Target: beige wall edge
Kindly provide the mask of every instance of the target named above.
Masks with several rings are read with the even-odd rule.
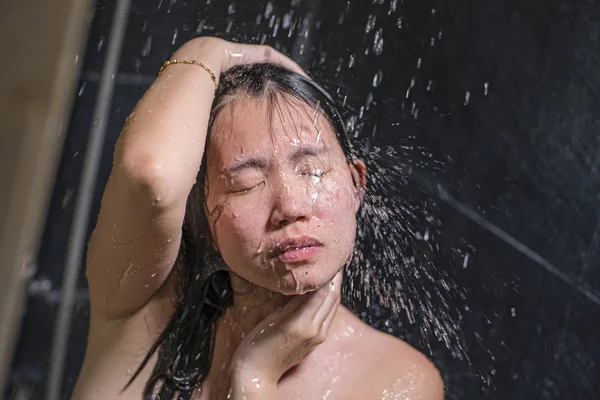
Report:
[[[0,398],[4,393],[26,300],[26,287],[36,255],[63,141],[88,31],[92,2],[88,0],[30,0],[26,1],[0,2],[0,51],[2,55],[0,81]]]

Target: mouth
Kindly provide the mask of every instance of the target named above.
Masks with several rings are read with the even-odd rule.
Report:
[[[271,257],[285,263],[290,263],[306,261],[317,255],[323,246],[323,244],[316,239],[305,236],[288,239],[275,246],[271,253]]]

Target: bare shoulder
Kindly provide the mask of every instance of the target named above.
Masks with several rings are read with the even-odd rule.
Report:
[[[405,342],[393,336],[371,329],[370,340],[379,344],[372,350],[376,353],[373,356],[374,366],[372,370],[373,378],[366,381],[372,382],[366,390],[369,394],[365,393],[366,397],[376,399],[384,398],[394,399],[407,398],[425,400],[444,400],[444,385],[439,371],[429,359],[423,354]]]

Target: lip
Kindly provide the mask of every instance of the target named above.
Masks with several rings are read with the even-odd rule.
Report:
[[[323,246],[321,242],[313,238],[306,236],[301,236],[299,237],[287,239],[275,246],[271,253],[272,257],[282,262],[287,263],[299,262],[309,260],[317,254]]]

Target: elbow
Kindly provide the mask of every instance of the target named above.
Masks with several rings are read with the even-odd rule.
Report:
[[[139,199],[148,199],[155,208],[169,208],[179,197],[173,187],[173,180],[169,178],[168,167],[154,156],[140,155],[135,157],[125,157],[115,162],[113,168],[118,171],[119,180],[125,181],[128,186],[133,189],[134,195]]]

